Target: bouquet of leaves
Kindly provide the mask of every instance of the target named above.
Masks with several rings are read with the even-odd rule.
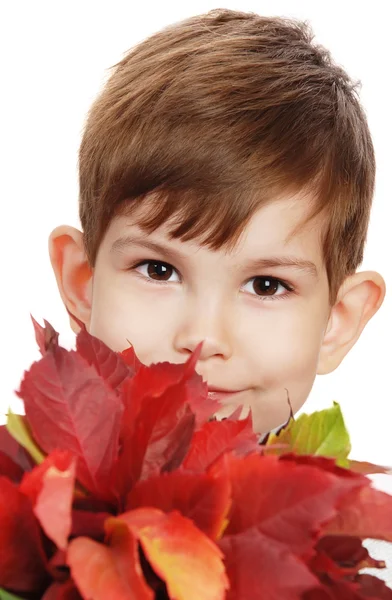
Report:
[[[379,578],[359,573],[365,567],[382,568],[385,564],[370,557],[362,542],[366,537],[392,541],[392,497],[373,488],[367,473],[386,471],[382,467],[349,461],[350,444],[339,406],[289,421],[278,433],[266,436],[261,444],[252,429],[252,416],[239,420],[240,410],[221,422],[212,417],[219,407],[208,395],[206,385],[194,370],[200,347],[185,364],[158,363],[147,367],[140,363],[131,347],[119,354],[83,329],[76,338],[76,350],[67,351],[58,344],[58,334],[46,320],[43,328],[33,319],[36,337],[42,357],[26,371],[17,394],[24,401],[25,417],[9,411],[7,426],[0,428],[0,599],[88,600],[257,600],[327,600],[392,599],[392,593]]]

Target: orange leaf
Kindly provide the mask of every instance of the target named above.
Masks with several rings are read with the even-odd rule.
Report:
[[[71,512],[74,489],[76,465],[76,460],[69,451],[54,450],[41,464],[25,475],[20,485],[20,490],[31,499],[34,506],[34,513],[48,537],[54,541],[58,548],[62,549],[66,548],[72,525]]]
[[[116,600],[153,600],[154,595],[144,579],[141,566],[139,560],[137,540],[126,525],[117,520],[111,531],[110,547],[85,537],[74,538],[69,544],[66,563],[70,566],[72,577],[82,596],[90,600],[107,600],[107,598],[116,598]]]
[[[120,515],[119,520],[125,522],[140,542],[147,558],[157,575],[165,581],[169,597],[173,600],[223,600],[229,585],[222,560],[223,555],[218,547],[188,519],[184,517],[176,511],[166,514],[157,509],[141,508]],[[113,518],[106,522],[109,531],[117,519]]]

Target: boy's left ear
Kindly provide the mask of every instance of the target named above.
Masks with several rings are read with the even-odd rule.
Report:
[[[48,242],[50,259],[62,300],[70,316],[70,323],[72,330],[76,333],[80,332],[79,320],[89,329],[92,306],[92,290],[93,270],[89,265],[83,242],[83,233],[76,228],[66,225],[57,227],[51,232]],[[72,314],[76,319],[72,318]]]
[[[359,338],[365,326],[382,305],[385,295],[386,288],[384,279],[379,273],[372,271],[354,273],[344,281],[339,291],[336,303],[332,307],[320,352],[317,373],[321,375],[330,373],[336,369]]]

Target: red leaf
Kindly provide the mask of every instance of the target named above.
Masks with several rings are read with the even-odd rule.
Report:
[[[241,459],[228,454],[212,465],[211,472],[228,472],[232,487],[232,509],[229,515],[229,524],[219,546],[224,550],[231,587],[229,598],[246,599],[253,596],[254,590],[258,589],[260,597],[286,599],[302,598],[303,590],[321,586],[315,583],[315,577],[303,562],[304,556],[313,556],[313,548],[322,524],[336,514],[340,502],[352,489],[369,484],[366,478],[336,467],[333,460],[291,455],[281,457],[253,454]],[[286,574],[279,578],[279,572]]]
[[[23,475],[23,469],[18,465],[8,456],[3,452],[0,451],[0,476],[5,476],[15,483],[19,483]]]
[[[36,340],[40,351],[43,356],[45,355],[48,350],[58,345],[58,341],[59,335],[54,329],[51,324],[44,319],[44,328],[30,315],[34,327]]]
[[[74,489],[76,461],[68,451],[53,451],[41,464],[25,475],[20,485],[20,490],[30,498],[34,506],[34,512],[47,536],[61,549],[65,549],[71,532],[71,512]]]
[[[341,478],[356,481],[358,486],[354,485],[353,487],[370,486],[370,481],[366,476],[359,472],[355,472],[337,465],[335,459],[329,457],[313,455],[301,455],[290,452],[279,457],[281,461],[285,461],[294,462],[299,465],[306,465],[318,468],[331,473]]]
[[[289,551],[285,545],[265,534],[259,528],[254,527],[235,535],[224,536],[219,544],[225,555],[225,564],[230,583],[230,587],[225,600],[249,600],[253,598],[264,598],[270,600],[301,600],[305,591],[320,585],[317,579],[300,559]]]
[[[368,462],[362,461],[356,461],[351,459],[347,462],[349,462],[348,468],[353,471],[366,475],[375,474],[392,474],[392,468],[390,467],[383,466]]]
[[[206,385],[193,369],[201,349],[199,347],[185,364],[158,363],[149,367],[142,365],[134,377],[125,382],[121,391],[124,408],[120,438],[121,452],[115,471],[113,485],[122,496],[126,495],[139,478],[146,478],[161,471],[172,470],[180,465],[187,452],[195,424],[203,423],[207,413],[205,406],[209,411],[218,404],[208,401]]]
[[[123,409],[120,399],[90,365],[74,351],[68,351],[60,347],[52,347],[39,362],[34,363],[24,377],[17,395],[24,400],[26,415],[34,437],[39,446],[48,454],[58,448],[71,451],[77,458],[77,479],[88,489],[98,494],[110,493],[106,488],[109,474],[118,452],[120,422]]]
[[[184,414],[178,425],[170,436],[171,440],[167,437],[162,444],[162,456],[167,457],[167,459],[160,469],[160,472],[170,472],[178,468],[181,464],[188,450],[194,432],[195,424],[195,416],[191,411],[190,407],[186,405]],[[152,453],[151,447],[149,444],[147,453],[151,462],[159,463],[161,461],[159,456],[154,457],[154,451],[157,452],[156,448]]]
[[[100,541],[104,541],[104,524],[107,518],[113,516],[109,513],[103,512],[91,512],[83,510],[77,510],[73,509],[72,514],[72,528],[71,533],[72,537],[84,536]]]
[[[232,485],[232,508],[226,534],[237,534],[250,528],[255,527],[266,536],[280,542],[299,556],[312,548],[316,533],[322,523],[334,516],[338,501],[353,488],[359,485],[364,485],[362,475],[357,478],[341,477],[316,467],[272,456],[249,455],[240,459],[228,454],[210,468],[215,473],[227,472]]]
[[[46,561],[43,549],[38,523],[34,516],[30,500],[12,483],[4,477],[0,477],[0,587],[12,590],[16,592],[39,592],[48,581],[48,574],[46,568]]]
[[[42,597],[42,600],[83,600],[82,596],[81,596],[72,580],[69,580],[63,583],[54,583],[50,586]]]
[[[316,555],[312,557],[309,564],[314,572],[322,575],[328,572],[328,568],[325,568],[326,564],[323,564],[323,569],[320,570],[320,561],[323,561],[322,557],[326,556],[332,560],[334,564],[338,566],[339,572],[347,574],[356,574],[360,570],[364,568],[384,568],[386,563],[374,559],[370,556],[368,551],[362,544],[362,539],[351,536],[332,536],[325,536],[318,540],[316,547]]]
[[[105,344],[102,341],[88,333],[86,329],[79,331],[76,340],[76,345],[77,351],[86,361],[89,365],[94,366],[97,372],[113,390],[119,390],[125,379],[134,375],[135,369],[125,362],[121,354],[113,351]]]
[[[133,346],[129,346],[131,347],[127,348],[121,352],[119,354],[125,363],[130,369],[133,374],[136,373],[142,364],[138,358],[134,350]]]
[[[7,429],[5,425],[1,425],[0,428],[0,451],[6,455],[24,471],[30,471],[33,465],[27,453],[23,447],[14,439]]]
[[[183,390],[181,386],[176,386],[169,389],[159,397],[159,402],[155,399],[146,400],[137,420],[133,441],[133,465],[138,471],[136,477],[144,479],[166,469],[166,465],[170,464],[180,451],[182,460],[188,449],[194,428],[194,417],[189,408],[183,401]],[[185,440],[183,436],[184,429],[186,434]]]
[[[303,600],[392,600],[392,590],[386,586],[383,581],[370,575],[358,575],[353,582],[344,580],[338,581],[332,580],[318,589],[307,591],[303,596]]]
[[[218,538],[224,526],[228,511],[230,507],[230,487],[227,477],[214,477],[209,474],[198,474],[175,471],[175,472],[154,477],[147,480],[138,482],[128,496],[126,509],[129,510],[145,506],[157,508],[167,513],[176,510],[186,517],[192,520],[199,529],[213,539]]]
[[[64,582],[69,580],[69,569],[66,562],[66,551],[64,550],[56,549],[48,562],[48,570],[53,580],[60,583]]]
[[[333,535],[349,535],[359,537],[364,539],[369,538],[379,539],[392,542],[392,496],[369,486],[354,491],[343,499],[339,506],[339,511],[329,523],[325,526],[323,530],[326,534]]]
[[[204,472],[219,456],[228,451],[233,451],[240,454],[250,452],[258,449],[258,442],[256,434],[253,431],[251,414],[245,419],[236,421],[228,419],[221,421],[213,421],[205,423],[198,432],[194,433],[189,451],[183,462],[183,467],[188,470],[199,472]]]
[[[119,522],[111,530],[110,547],[84,537],[76,538],[70,542],[68,551],[67,562],[71,569],[72,577],[84,598],[92,598],[96,600],[107,600],[112,597],[118,600],[153,600],[154,596],[152,591],[145,582],[139,560],[137,542],[128,527]]]
[[[220,404],[215,400],[209,398],[207,385],[195,371],[195,366],[200,354],[201,343],[190,357],[186,363],[174,364],[167,362],[158,363],[148,366],[141,365],[136,375],[132,381],[132,394],[143,402],[143,397],[160,397],[168,388],[182,384],[186,395],[186,401],[190,406],[196,417],[196,426],[197,428],[209,418],[220,408]]]
[[[146,557],[157,575],[165,581],[169,597],[173,600],[224,600],[228,583],[221,560],[222,555],[218,547],[189,520],[176,512],[165,514],[158,510],[150,508],[143,508],[121,514],[118,519],[109,519],[107,523],[108,531],[119,521],[126,523],[134,535],[139,539]]]
[[[150,388],[150,396],[143,392],[140,380],[152,383],[145,375],[147,367],[142,367],[132,380],[127,381],[123,387],[124,415],[121,439],[122,450],[116,468],[116,487],[120,489],[123,497],[139,479],[145,479],[162,471],[174,469],[181,463],[188,450],[194,428],[194,416],[187,404],[187,389],[183,381],[167,388],[160,386],[159,393]],[[156,371],[151,366],[152,382]],[[161,385],[163,376],[158,381]]]
[[[339,598],[343,599],[350,598],[383,598],[382,594],[378,595],[378,585],[373,586],[373,581],[379,581],[372,578],[366,582],[368,586],[369,596],[364,592],[358,571],[367,567],[385,568],[385,563],[371,558],[366,548],[362,547],[362,541],[358,538],[347,536],[327,536],[319,540],[316,547],[316,553],[309,562],[309,567],[319,577],[322,588],[305,593],[305,598],[313,599],[320,598]]]
[[[194,416],[187,405],[183,401],[183,390],[181,385],[169,389],[158,398],[145,399],[145,402],[136,421],[133,436],[124,441],[124,454],[121,456],[125,469],[132,467],[133,483],[140,479],[145,479],[162,471],[175,459],[179,464],[187,452],[194,428]],[[132,465],[128,465],[131,456]]]
[[[360,597],[368,600],[372,597],[378,600],[392,600],[392,591],[383,581],[378,578],[368,574],[361,574],[356,577],[356,582],[359,583],[361,592],[364,595]]]

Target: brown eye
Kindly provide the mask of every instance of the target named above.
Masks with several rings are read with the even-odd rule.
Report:
[[[130,268],[140,273],[146,280],[153,282],[162,282],[179,283],[181,279],[179,272],[171,265],[165,262],[156,260],[145,260]]]
[[[149,261],[147,269],[147,273],[149,277],[156,280],[165,281],[169,280],[173,274],[174,270],[170,265],[162,262],[153,262]]]
[[[266,296],[274,296],[279,288],[280,285],[282,285],[279,281],[271,278],[263,277],[256,277],[253,281],[253,287],[254,291],[257,295]]]

